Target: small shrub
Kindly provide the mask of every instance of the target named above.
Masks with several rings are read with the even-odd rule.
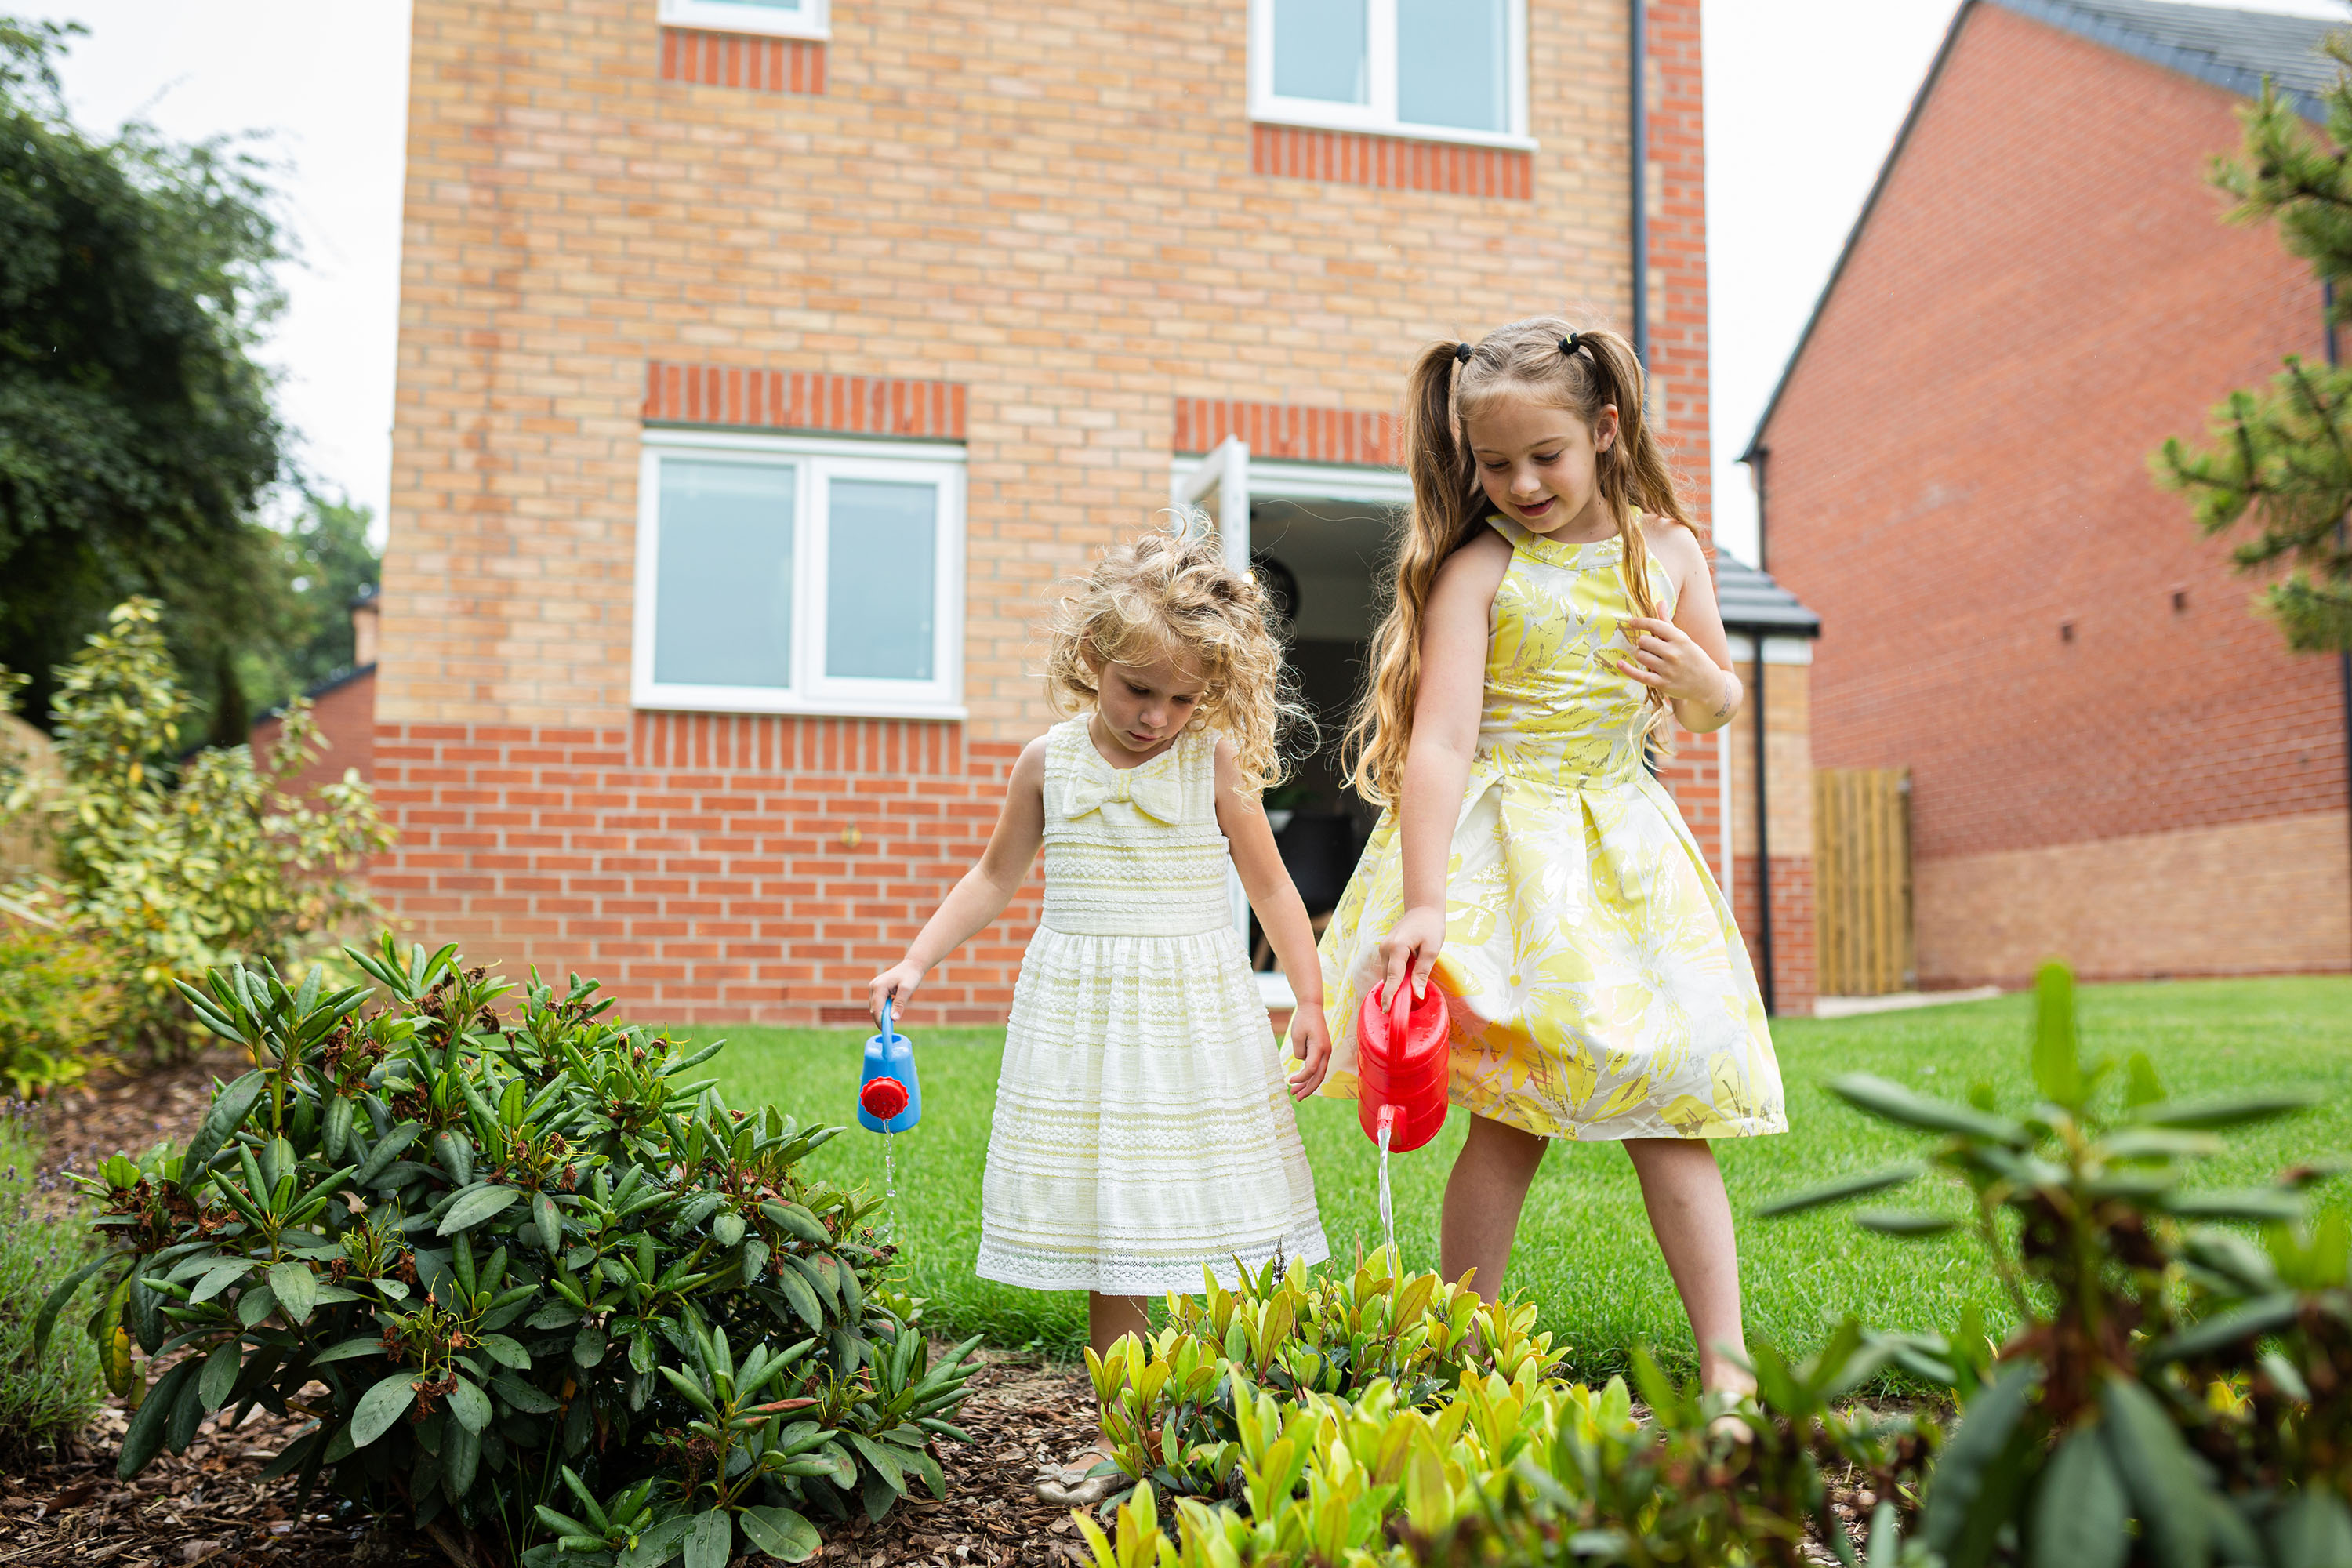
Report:
[[[126,1033],[165,1053],[181,1045],[189,1026],[174,986],[235,963],[294,964],[326,945],[351,921],[375,912],[352,874],[364,856],[392,842],[368,786],[352,773],[301,799],[287,788],[319,752],[317,731],[305,702],[288,710],[278,743],[258,762],[246,746],[203,750],[175,769],[180,719],[188,706],[157,629],[158,605],[135,598],[111,611],[109,628],[63,669],[52,709],[61,778],[43,793],[58,871],[32,890],[30,903],[68,927],[102,931],[122,950]]]
[[[115,954],[99,942],[0,915],[0,1076],[17,1098],[28,1100],[78,1083],[101,1056],[120,1010],[120,989],[115,978]]]
[[[458,1562],[654,1568],[682,1553],[693,1568],[724,1563],[735,1543],[795,1563],[818,1550],[817,1523],[859,1509],[877,1519],[915,1487],[944,1494],[934,1439],[955,1438],[970,1344],[934,1364],[924,1339],[882,1309],[877,1286],[891,1258],[866,1223],[877,1203],[808,1180],[802,1160],[841,1130],[728,1107],[709,1081],[677,1081],[720,1047],[686,1054],[667,1039],[607,1022],[593,983],[529,986],[510,1024],[491,1010],[510,988],[459,963],[453,949],[401,957],[387,935],[379,953],[351,953],[389,1002],[371,1012],[367,985],[327,994],[320,969],[292,991],[268,970],[217,970],[184,995],[206,1027],[254,1052],[257,1068],[222,1088],[186,1150],[138,1163],[118,1155],[92,1180],[112,1248],[93,1269],[104,1293],[89,1325],[121,1388],[154,1377],[123,1441],[118,1473],[132,1476],[161,1448],[183,1449],[212,1412],[297,1409],[318,1419],[271,1467],[418,1525]]]
[[[2352,1229],[2338,1214],[2307,1221],[2304,1190],[2338,1166],[2300,1165],[2258,1189],[2199,1193],[2185,1184],[2196,1163],[2224,1152],[2220,1131],[2294,1113],[2305,1101],[2273,1092],[2189,1103],[2168,1099],[2146,1057],[2085,1062],[2078,1047],[2072,975],[2054,964],[2042,973],[2031,1068],[2042,1100],[2020,1116],[2000,1112],[1988,1091],[1959,1106],[1863,1074],[1834,1080],[1830,1088],[1865,1113],[1936,1139],[1926,1160],[1845,1178],[1771,1206],[1781,1213],[1893,1191],[1934,1173],[1966,1197],[1966,1221],[1937,1211],[1877,1208],[1857,1216],[1864,1227],[1896,1237],[1932,1236],[1966,1222],[1979,1235],[2022,1320],[2019,1331],[1984,1365],[1968,1332],[1908,1348],[1908,1366],[1949,1384],[1964,1403],[1958,1427],[1924,1497],[1924,1543],[1951,1568],[1996,1563],[2231,1564],[2296,1568],[2352,1562]],[[2259,1227],[2260,1244],[2224,1224]]]
[[[88,1263],[94,1251],[85,1218],[55,1212],[45,1188],[52,1184],[34,1175],[41,1142],[22,1109],[0,1105],[0,1463],[14,1468],[28,1466],[72,1439],[94,1417],[102,1396],[97,1348],[85,1339],[36,1345],[37,1310],[49,1294]]]

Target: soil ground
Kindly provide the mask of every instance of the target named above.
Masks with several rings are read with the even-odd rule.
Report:
[[[0,1476],[0,1568],[380,1568],[440,1562],[431,1543],[397,1528],[371,1529],[315,1496],[299,1510],[294,1480],[260,1480],[258,1471],[302,1428],[302,1419],[257,1412],[233,1433],[208,1425],[183,1456],[161,1455],[132,1482],[116,1480],[113,1462],[129,1412],[111,1399],[71,1451],[16,1476]],[[1038,1502],[1031,1489],[1041,1461],[1064,1462],[1091,1437],[1091,1399],[1083,1374],[1022,1357],[986,1357],[959,1420],[975,1440],[940,1446],[950,1496],[900,1506],[877,1525],[862,1520],[832,1529],[818,1562],[856,1568],[1012,1568],[1085,1561],[1066,1510]],[[242,1071],[242,1058],[223,1054],[134,1076],[105,1075],[44,1108],[45,1168],[89,1171],[113,1152],[139,1152],[165,1137],[184,1140],[208,1103],[211,1079]]]

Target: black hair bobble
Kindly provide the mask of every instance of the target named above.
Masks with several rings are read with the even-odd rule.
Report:
[[[1457,363],[1465,363],[1470,360],[1474,353],[1473,346],[1465,342],[1456,343],[1454,350],[1454,357]]]
[[[1572,331],[1569,335],[1559,340],[1559,347],[1564,356],[1572,356],[1580,348],[1586,348],[1590,353],[1589,344],[1583,334]]]

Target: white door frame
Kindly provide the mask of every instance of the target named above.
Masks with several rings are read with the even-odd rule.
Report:
[[[1364,502],[1402,506],[1411,501],[1411,479],[1400,471],[1388,468],[1252,458],[1247,443],[1230,436],[1208,454],[1196,458],[1179,457],[1171,461],[1170,492],[1172,503],[1208,511],[1216,523],[1225,560],[1237,571],[1248,572],[1251,559],[1250,502],[1256,498]],[[1293,1008],[1297,1001],[1286,977],[1274,972],[1257,974],[1260,995],[1270,1010]],[[1250,911],[1237,874],[1228,877],[1236,928],[1246,941]]]

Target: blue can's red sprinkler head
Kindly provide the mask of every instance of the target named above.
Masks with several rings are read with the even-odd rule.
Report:
[[[911,1040],[892,1029],[892,1004],[884,1004],[881,1032],[866,1041],[857,1114],[860,1124],[871,1131],[893,1133],[910,1130],[919,1121],[921,1111],[920,1088],[915,1067]]]

